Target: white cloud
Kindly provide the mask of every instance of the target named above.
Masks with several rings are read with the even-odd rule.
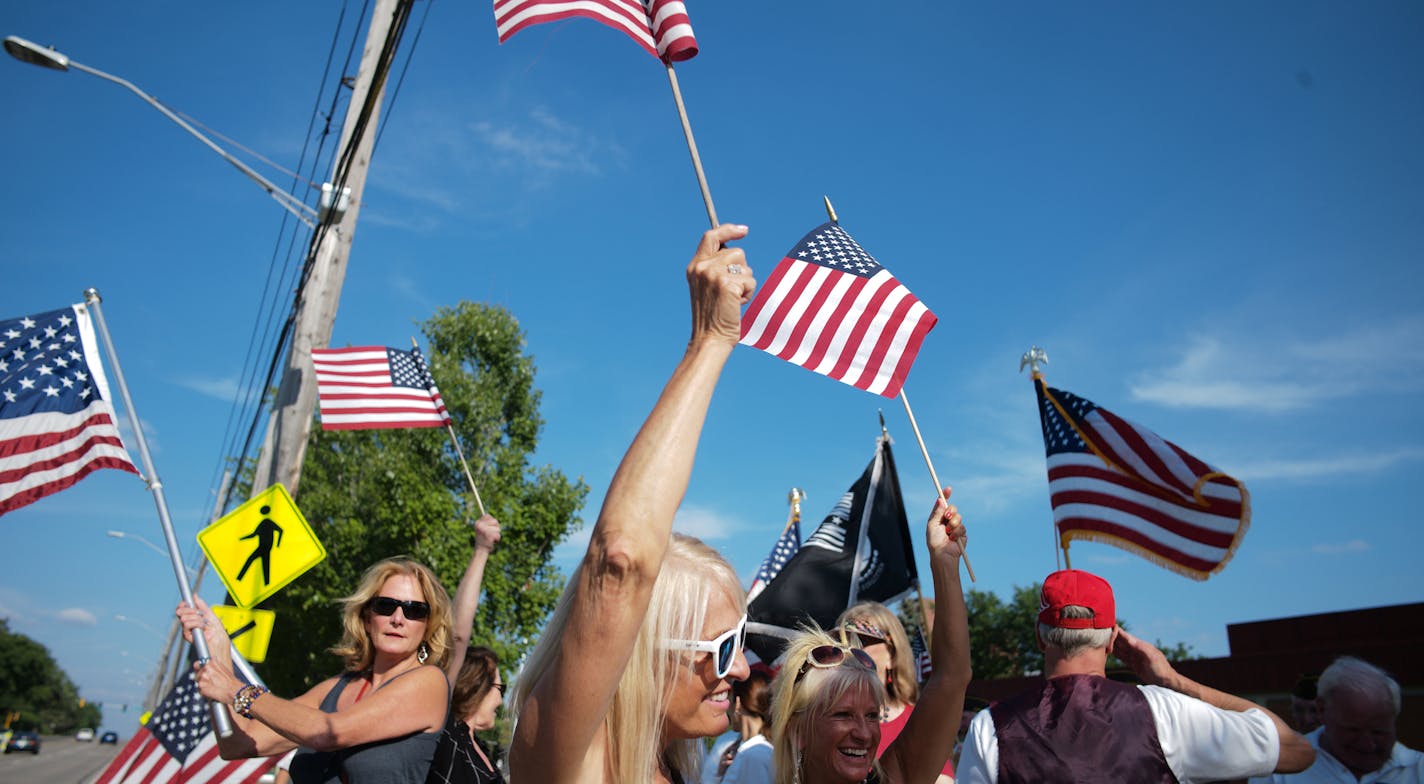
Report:
[[[673,530],[683,534],[696,537],[706,542],[727,539],[741,527],[740,523],[734,519],[723,517],[713,510],[703,507],[685,506],[678,509],[673,522]]]
[[[1249,462],[1235,466],[1235,474],[1244,481],[1281,479],[1290,480],[1302,480],[1346,474],[1368,474],[1381,472],[1401,463],[1424,459],[1424,448],[1412,447],[1403,447],[1390,450],[1354,455],[1344,455],[1295,460],[1287,459],[1266,460],[1254,463]]]
[[[1371,545],[1366,541],[1359,539],[1353,539],[1344,542],[1315,544],[1311,547],[1311,551],[1317,554],[1330,555],[1364,552],[1371,549]]]
[[[94,614],[81,608],[67,608],[59,611],[56,615],[56,618],[65,623],[87,626],[93,626],[97,625],[97,619]]]
[[[237,379],[233,378],[211,379],[189,378],[180,378],[175,381],[179,386],[189,389],[205,396],[217,399],[226,402],[232,402],[239,393],[239,385]]]
[[[1424,383],[1424,316],[1408,315],[1387,323],[1362,326],[1312,339],[1252,339],[1243,330],[1226,337],[1203,335],[1195,337],[1175,365],[1146,374],[1130,388],[1135,398],[1171,407],[1223,409],[1278,413],[1301,410],[1333,400],[1370,392],[1412,390]]]

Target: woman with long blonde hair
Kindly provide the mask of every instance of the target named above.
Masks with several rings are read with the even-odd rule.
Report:
[[[882,784],[914,784],[935,780],[952,750],[971,670],[969,661],[967,616],[958,573],[965,533],[957,510],[946,502],[950,491],[946,488],[927,524],[926,536],[937,601],[931,644],[933,671],[921,690],[919,702],[898,737],[877,760],[881,713],[888,700],[885,680],[878,674],[874,658],[863,648],[853,626],[836,628],[833,635],[815,628],[795,637],[784,653],[782,667],[773,686],[770,738],[774,746],[776,784],[854,784],[867,781]]]
[[[510,780],[529,784],[694,782],[700,760],[699,739],[726,731],[732,681],[745,677],[749,669],[741,650],[746,624],[744,595],[735,572],[719,554],[696,539],[671,534],[672,520],[688,484],[696,445],[719,374],[740,336],[740,311],[756,286],[741,250],[724,245],[747,235],[745,226],[724,224],[705,233],[687,271],[692,307],[692,336],[683,357],[613,477],[583,560],[571,578],[542,636],[517,680],[512,702],[517,721],[510,751]]]
[[[367,569],[357,590],[342,600],[344,637],[331,651],[343,659],[344,673],[324,681],[295,699],[282,699],[261,687],[246,685],[233,674],[228,634],[207,605],[195,597],[196,608],[181,604],[177,610],[187,641],[200,628],[213,658],[195,664],[195,681],[203,697],[232,706],[234,734],[217,742],[223,759],[279,755],[301,746],[288,771],[296,784],[322,784],[338,777],[349,784],[423,784],[446,719],[449,694],[443,668],[451,646],[450,604],[447,592],[427,566],[399,556],[380,561]]]

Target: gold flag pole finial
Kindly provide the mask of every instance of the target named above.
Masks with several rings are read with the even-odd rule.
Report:
[[[831,202],[827,196],[823,195],[824,204],[830,221],[838,223],[838,217]]]

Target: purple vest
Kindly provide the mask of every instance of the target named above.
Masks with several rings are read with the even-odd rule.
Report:
[[[1070,784],[1076,782],[1113,782],[1117,784],[1176,784],[1177,779],[1168,766],[1157,735],[1155,722],[1147,701],[1137,687],[1090,675],[1070,675],[1046,681],[1043,685],[997,703],[991,707],[999,751],[998,784]]]

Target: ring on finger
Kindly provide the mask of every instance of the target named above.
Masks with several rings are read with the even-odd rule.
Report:
[[[731,264],[727,266],[727,272],[732,275],[738,275],[742,273],[743,269],[741,265],[735,264]]]

